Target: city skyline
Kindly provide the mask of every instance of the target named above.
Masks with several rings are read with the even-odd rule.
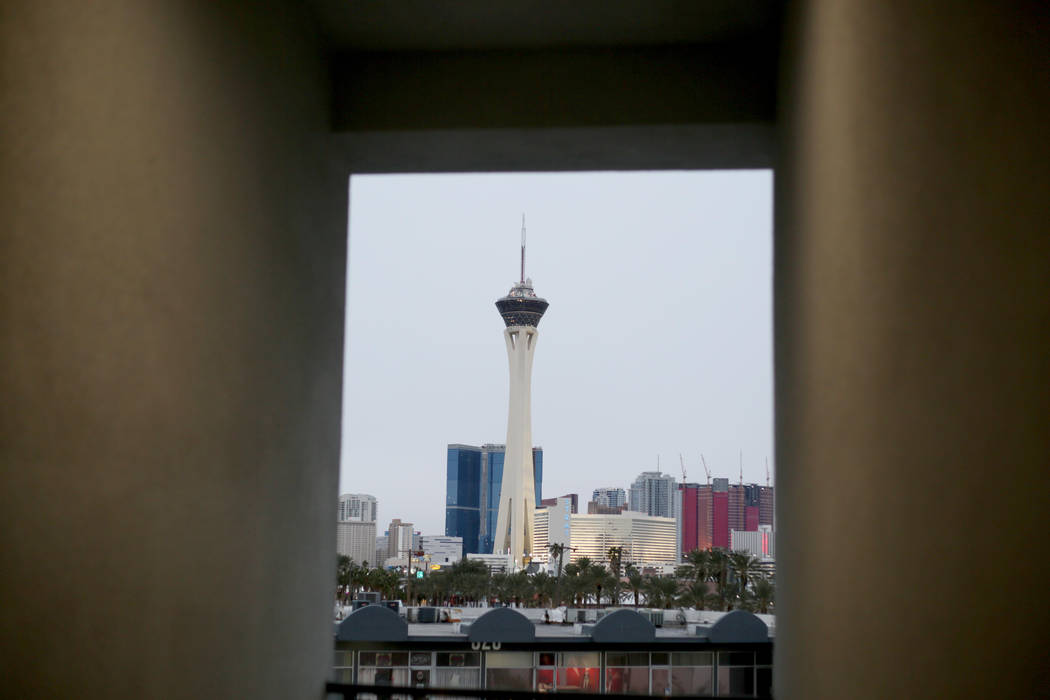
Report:
[[[522,209],[529,215],[528,276],[559,304],[544,320],[544,350],[536,360],[533,383],[533,445],[544,447],[547,461],[543,497],[613,486],[626,488],[640,472],[660,469],[680,480],[678,453],[685,455],[689,481],[706,481],[699,459],[702,452],[713,475],[738,480],[738,452],[744,451],[744,482],[765,483],[767,455],[772,470],[771,175],[766,170],[713,173],[623,173],[355,177],[352,183],[348,296],[350,303],[344,384],[344,437],[340,491],[372,493],[379,499],[380,520],[402,517],[429,534],[443,532],[445,455],[448,443],[480,444],[501,441],[506,430],[507,380],[500,325],[490,305],[519,271],[517,242]],[[420,313],[428,302],[440,308],[437,314]]]

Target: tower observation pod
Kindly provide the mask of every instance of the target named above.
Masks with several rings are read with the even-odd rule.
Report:
[[[524,278],[525,226],[522,217],[521,279],[506,296],[496,301],[496,306],[506,325],[504,333],[509,363],[509,407],[506,446],[496,530],[493,539],[493,553],[509,553],[515,568],[522,568],[527,548],[531,547],[533,526],[533,512],[536,505],[531,424],[531,378],[533,359],[538,335],[537,326],[548,306],[548,302],[535,294],[531,279]]]

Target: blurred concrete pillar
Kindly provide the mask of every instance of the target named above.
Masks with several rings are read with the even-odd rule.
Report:
[[[1047,11],[1035,3],[925,3],[816,0],[797,6],[785,56],[789,65],[781,91],[784,155],[777,174],[776,319],[779,580],[776,686],[778,698],[1030,697],[1050,686],[1045,667],[1046,496],[1050,491],[1050,281],[1047,194]]]
[[[347,180],[328,168],[321,140],[328,130],[327,77],[299,10],[276,2],[244,11],[239,3],[174,3],[127,0],[75,4],[36,0],[5,4],[0,29],[3,108],[0,112],[0,293],[2,297],[0,543],[0,694],[7,697],[320,698],[331,661],[331,610],[340,406]]]

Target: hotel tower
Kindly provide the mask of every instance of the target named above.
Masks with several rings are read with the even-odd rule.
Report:
[[[505,458],[496,528],[493,539],[493,553],[510,553],[514,568],[520,568],[532,540],[533,512],[536,505],[535,496],[531,426],[531,376],[533,360],[538,335],[537,326],[549,303],[535,294],[531,280],[524,277],[525,255],[525,227],[523,214],[521,248],[521,273],[519,282],[512,287],[508,295],[496,301],[496,306],[506,325],[504,333],[509,363],[509,408]]]

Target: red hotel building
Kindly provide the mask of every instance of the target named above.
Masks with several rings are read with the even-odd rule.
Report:
[[[728,478],[714,478],[711,484],[704,485],[689,483],[679,485],[681,496],[681,538],[683,555],[695,549],[707,549],[713,547],[728,549],[730,542],[730,530],[757,531],[760,524],[773,526],[775,497],[774,487],[754,484],[730,484]]]

